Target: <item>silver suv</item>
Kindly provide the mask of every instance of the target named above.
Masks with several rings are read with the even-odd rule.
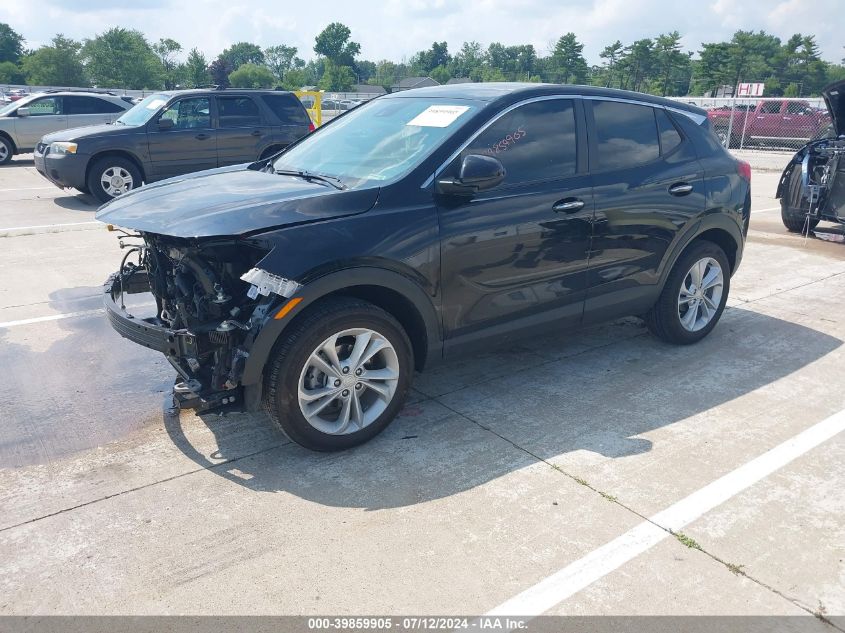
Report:
[[[65,129],[112,122],[133,105],[130,97],[122,97],[112,93],[78,90],[51,90],[24,97],[0,108],[0,165],[7,163],[16,154],[32,151],[40,139],[47,134]]]

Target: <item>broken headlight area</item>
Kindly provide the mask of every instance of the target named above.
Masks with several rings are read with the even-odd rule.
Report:
[[[809,143],[796,154],[783,173],[778,189],[778,197],[783,199],[787,208],[804,213],[813,218],[845,223],[845,139],[826,138]]]
[[[124,235],[120,246],[129,249],[120,270],[112,276],[106,286],[106,308],[110,321],[119,334],[142,345],[162,352],[180,375],[173,391],[179,405],[207,408],[230,403],[239,400],[240,380],[249,351],[269,312],[288,296],[276,290],[294,291],[300,285],[254,267],[270,250],[258,240],[230,239],[189,240],[144,233],[132,236]],[[125,308],[124,295],[150,292],[155,300],[155,316],[141,319],[129,314]],[[135,238],[136,243],[123,244],[125,238]]]

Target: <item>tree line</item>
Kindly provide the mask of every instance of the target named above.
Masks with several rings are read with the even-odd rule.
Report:
[[[677,30],[625,44],[620,39],[606,46],[600,53],[601,64],[589,65],[576,34],[570,32],[549,43],[544,55],[531,44],[510,45],[494,42],[485,47],[474,41],[466,42],[452,55],[445,40],[400,61],[360,59],[360,45],[353,41],[349,27],[333,22],[315,37],[312,60],[302,60],[296,47],[283,44],[263,48],[251,42],[237,42],[211,60],[195,47],[186,53],[178,41],[166,37],[152,43],[138,30],[115,27],[82,42],[57,34],[50,43],[33,50],[25,49],[25,39],[7,24],[0,23],[0,83],[65,86],[153,89],[215,85],[239,87],[298,89],[309,84],[329,91],[350,91],[355,84],[383,85],[388,91],[406,77],[429,76],[443,84],[453,77],[479,81],[520,81],[585,84],[633,90],[666,96],[711,95],[742,82],[765,82],[765,96],[814,96],[829,82],[845,79],[845,58],[840,65],[823,60],[813,35],[796,34],[785,41],[763,31],[737,31],[729,41],[703,43],[698,51],[683,50]]]

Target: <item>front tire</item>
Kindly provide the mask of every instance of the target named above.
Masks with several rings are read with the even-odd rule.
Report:
[[[390,314],[370,303],[355,298],[333,297],[320,302],[299,316],[272,353],[265,372],[265,405],[272,419],[290,439],[307,448],[320,451],[342,450],[366,442],[386,428],[401,409],[410,386],[414,364],[411,344],[403,328]]]
[[[142,177],[140,171],[133,162],[125,158],[117,156],[107,156],[94,162],[89,171],[86,184],[89,192],[101,203],[105,203],[142,185]]]
[[[4,136],[0,135],[0,165],[4,165],[10,162],[14,153],[14,148],[10,140]]]
[[[653,334],[666,342],[683,345],[698,342],[711,332],[723,313],[730,287],[730,266],[724,251],[716,244],[703,240],[694,243],[683,253],[671,270],[658,300],[646,316],[646,324]]]
[[[802,233],[806,230],[808,232],[813,230],[818,224],[820,220],[817,218],[808,218],[807,214],[789,208],[786,200],[781,198],[781,215],[782,221],[787,230],[794,233]]]

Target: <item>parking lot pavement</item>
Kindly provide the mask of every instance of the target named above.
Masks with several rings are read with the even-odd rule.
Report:
[[[418,376],[411,401],[387,432],[360,448],[337,454],[315,454],[288,442],[263,415],[169,413],[163,404],[173,378],[163,358],[116,336],[100,311],[100,285],[122,256],[114,236],[92,223],[95,205],[85,196],[48,188],[25,160],[0,169],[0,228],[11,229],[0,240],[0,363],[6,378],[0,387],[0,614],[103,613],[260,613],[264,614],[483,613],[499,608],[532,614],[802,614],[823,630],[834,630],[809,615],[845,616],[845,441],[840,426],[845,397],[836,386],[844,359],[845,249],[838,227],[819,227],[828,240],[786,234],[773,196],[777,173],[755,173],[751,229],[744,261],[732,284],[730,307],[712,335],[694,347],[670,347],[651,338],[637,319],[624,319],[559,339],[547,338],[448,363]]]

